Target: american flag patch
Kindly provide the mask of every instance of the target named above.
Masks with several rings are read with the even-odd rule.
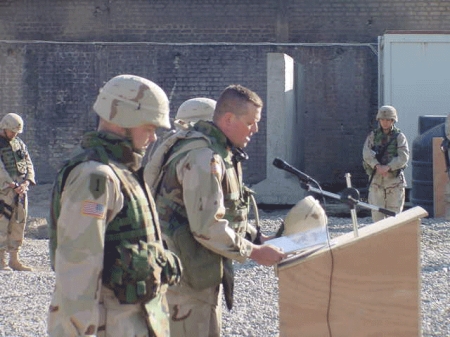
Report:
[[[86,200],[86,201],[83,202],[82,207],[82,214],[85,215],[95,217],[101,219],[105,218],[105,206],[101,204]]]

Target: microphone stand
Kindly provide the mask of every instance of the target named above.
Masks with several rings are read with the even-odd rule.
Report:
[[[387,209],[383,208],[363,202],[359,200],[360,195],[358,190],[352,187],[350,181],[350,174],[346,173],[347,183],[347,188],[342,191],[341,194],[337,194],[322,190],[321,188],[316,188],[311,186],[310,182],[306,182],[300,179],[299,179],[301,187],[307,191],[309,191],[325,196],[333,198],[339,200],[348,204],[351,209],[351,214],[352,216],[354,233],[355,237],[358,237],[358,230],[356,216],[356,206],[361,206],[365,208],[373,210],[378,211],[389,216],[395,216],[396,213]],[[313,181],[319,186],[320,186],[317,182]]]
[[[358,225],[357,220],[356,207],[354,203],[350,204],[352,205],[349,205],[351,213],[352,220],[353,226],[354,236],[357,237],[359,236],[358,231]],[[351,188],[352,187],[351,182],[351,177],[350,173],[346,173],[345,176],[346,180],[347,188]]]

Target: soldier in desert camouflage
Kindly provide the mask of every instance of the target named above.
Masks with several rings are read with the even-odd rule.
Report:
[[[172,337],[211,337],[220,336],[221,322],[221,283],[228,309],[232,309],[234,278],[232,260],[243,262],[250,258],[262,265],[269,266],[279,263],[285,255],[281,250],[273,246],[261,244],[268,238],[248,223],[248,196],[244,191],[240,161],[245,157],[243,149],[258,130],[263,103],[256,93],[239,85],[231,85],[223,91],[217,102],[212,122],[200,120],[191,128],[176,133],[161,145],[145,168],[144,177],[154,194],[164,236],[169,248],[180,257],[183,267],[183,274],[181,284],[168,289],[168,300],[171,314],[170,327]]]
[[[170,137],[176,132],[180,130],[185,130],[191,127],[196,122],[200,120],[211,121],[213,116],[215,105],[216,107],[216,101],[212,99],[204,97],[196,97],[184,101],[178,108],[174,121],[175,128],[164,132],[163,137],[158,137],[158,141],[154,142],[148,152],[148,157],[147,161],[149,161],[157,149],[166,139]]]
[[[169,104],[166,94],[154,83],[144,78],[131,75],[119,75],[107,82],[101,90],[94,105],[94,110],[100,117],[98,131],[84,134],[79,150],[64,165],[58,174],[53,188],[50,224],[50,255],[55,274],[55,288],[48,316],[48,332],[50,337],[69,337],[82,336],[115,337],[135,336],[144,337],[170,337],[167,305],[165,294],[167,286],[179,282],[181,275],[181,264],[177,257],[163,247],[157,215],[152,198],[148,194],[143,183],[141,165],[143,155],[148,145],[156,139],[155,131],[157,127],[169,128]]]
[[[9,113],[4,116],[0,122],[0,234],[0,270],[8,270],[29,271],[33,270],[28,266],[24,265],[19,258],[19,252],[23,242],[28,210],[28,203],[27,192],[30,184],[35,186],[35,174],[33,164],[31,160],[30,155],[25,144],[17,135],[23,132],[24,123],[22,118],[18,115],[14,113]],[[9,263],[7,263],[7,252],[9,252]]]
[[[175,116],[174,123],[177,129],[186,129],[200,120],[207,121],[212,121],[214,110],[216,105],[216,101],[212,99],[204,97],[196,97],[187,100],[182,103],[179,107]]]
[[[365,141],[363,148],[363,165],[369,177],[368,203],[398,213],[403,210],[405,199],[405,192],[406,182],[403,170],[406,166],[409,159],[409,151],[407,139],[403,133],[394,125],[398,120],[396,108],[386,105],[379,108],[376,118],[378,122],[378,128],[370,132]],[[372,220],[375,222],[384,219],[386,215],[376,210],[372,210]]]

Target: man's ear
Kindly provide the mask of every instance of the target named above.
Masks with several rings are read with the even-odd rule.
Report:
[[[236,115],[231,112],[227,112],[223,115],[223,119],[227,126],[231,125],[234,120],[235,116]]]

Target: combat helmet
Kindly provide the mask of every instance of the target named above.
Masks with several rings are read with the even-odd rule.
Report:
[[[203,97],[199,97],[195,98],[189,99],[181,104],[177,111],[174,122],[176,126],[180,127],[184,127],[187,123],[191,123],[196,122],[200,120],[210,121],[212,120],[216,104],[216,101],[212,99]]]
[[[395,108],[393,106],[385,105],[379,108],[376,118],[377,122],[380,119],[392,119],[396,122],[398,122],[397,112]]]
[[[116,76],[107,82],[100,90],[99,94],[93,107],[94,111],[102,118],[113,124],[126,128],[138,127],[147,124],[152,124],[158,127],[170,128],[169,111],[169,101],[167,96],[163,90],[155,83],[147,79],[138,76],[125,74]]]
[[[284,236],[293,234],[315,228],[321,228],[326,226],[328,220],[326,214],[324,210],[320,204],[315,198],[311,196],[307,196],[301,200],[289,211],[284,220],[284,230],[282,234]]]
[[[23,127],[24,123],[23,120],[18,114],[14,113],[9,113],[4,116],[0,122],[0,129],[6,129],[16,133],[22,133],[23,131]]]

